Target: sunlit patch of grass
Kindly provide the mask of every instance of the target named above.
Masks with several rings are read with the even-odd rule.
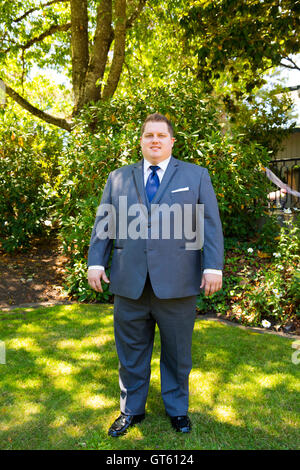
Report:
[[[151,381],[145,419],[142,423],[130,429],[126,435],[118,439],[113,439],[107,436],[108,427],[119,414],[118,362],[114,343],[112,305],[71,305],[34,309],[26,309],[10,314],[0,313],[0,339],[5,342],[7,359],[5,364],[0,364],[0,449],[11,449],[194,449],[299,449],[299,367],[291,362],[291,341],[285,338],[259,334],[207,320],[196,320],[193,342],[193,367],[190,377],[190,414],[193,424],[193,432],[186,436],[173,432],[160,395],[160,341],[157,333],[153,352]]]
[[[20,337],[10,341],[10,348],[15,350],[19,350],[23,349],[25,351],[38,353],[42,351],[41,350],[32,338],[28,337]]]

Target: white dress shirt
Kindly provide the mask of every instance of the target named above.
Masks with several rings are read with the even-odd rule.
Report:
[[[158,164],[159,168],[156,173],[158,176],[160,183],[161,183],[163,177],[167,167],[171,158],[171,155],[170,157],[162,161]],[[152,171],[150,168],[150,166],[154,165],[144,158],[144,183],[145,187],[148,179],[148,178]],[[222,276],[222,270],[210,269],[204,269],[203,274],[209,273],[213,274],[217,274]],[[97,269],[102,270],[106,269],[102,266],[98,265],[93,265],[88,268],[88,270]]]
[[[171,155],[170,157],[162,161],[157,165],[155,166],[159,166],[159,168],[156,172],[157,176],[158,175],[160,183],[161,183],[163,177],[167,167],[171,158]],[[144,158],[144,183],[145,187],[148,179],[148,178],[152,171],[150,168],[150,166],[154,165]]]

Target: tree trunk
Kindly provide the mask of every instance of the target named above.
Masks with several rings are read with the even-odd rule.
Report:
[[[109,49],[113,39],[112,20],[112,0],[102,0],[98,6],[97,15],[97,23],[91,57],[86,78],[84,103],[100,101],[101,96],[102,82],[106,66]]]
[[[72,60],[72,77],[74,97],[74,108],[75,112],[82,107],[83,98],[84,94],[85,82],[89,59],[88,28],[88,23],[87,0],[71,0],[71,38]]]
[[[103,91],[102,98],[105,99],[112,97],[117,87],[121,74],[125,56],[126,28],[126,0],[115,0],[115,8],[116,24],[115,29],[114,50],[112,63],[109,74],[108,78],[107,83]]]

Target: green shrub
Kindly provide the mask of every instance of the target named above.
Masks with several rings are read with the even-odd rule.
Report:
[[[44,235],[48,233],[52,224],[51,219],[51,211],[54,205],[56,195],[55,184],[57,173],[57,158],[62,146],[62,141],[56,130],[50,130],[38,124],[33,120],[23,119],[12,111],[2,111],[0,126],[0,137],[1,141],[0,154],[0,240],[2,248],[7,251],[11,251],[28,247],[31,237],[38,235]]]
[[[260,237],[250,243],[238,243],[235,239],[235,245],[230,243],[227,247],[226,268],[223,289],[209,298],[199,297],[198,308],[203,312],[212,310],[244,324],[256,326],[264,326],[264,319],[270,325],[282,326],[300,315],[299,307],[300,303],[300,226],[299,221],[287,222],[281,229],[278,223],[272,238],[268,228],[275,225],[273,220],[266,224],[266,231],[262,230]],[[263,245],[266,249],[261,251]]]

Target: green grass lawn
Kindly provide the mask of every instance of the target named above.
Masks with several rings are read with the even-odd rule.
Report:
[[[6,344],[6,364],[0,364],[0,449],[135,449],[167,450],[174,449],[299,449],[299,412],[300,408],[299,379],[300,366],[292,363],[292,340],[272,335],[264,335],[206,320],[196,320],[193,342],[193,369],[190,376],[190,416],[193,423],[192,434],[180,435],[173,431],[165,414],[160,392],[159,355],[160,348],[159,337],[157,333],[152,361],[152,374],[145,420],[119,439],[107,437],[108,427],[119,414],[118,362],[115,350],[113,331],[113,307],[109,305],[69,305],[35,309],[23,309],[11,314],[0,312],[0,340]]]

